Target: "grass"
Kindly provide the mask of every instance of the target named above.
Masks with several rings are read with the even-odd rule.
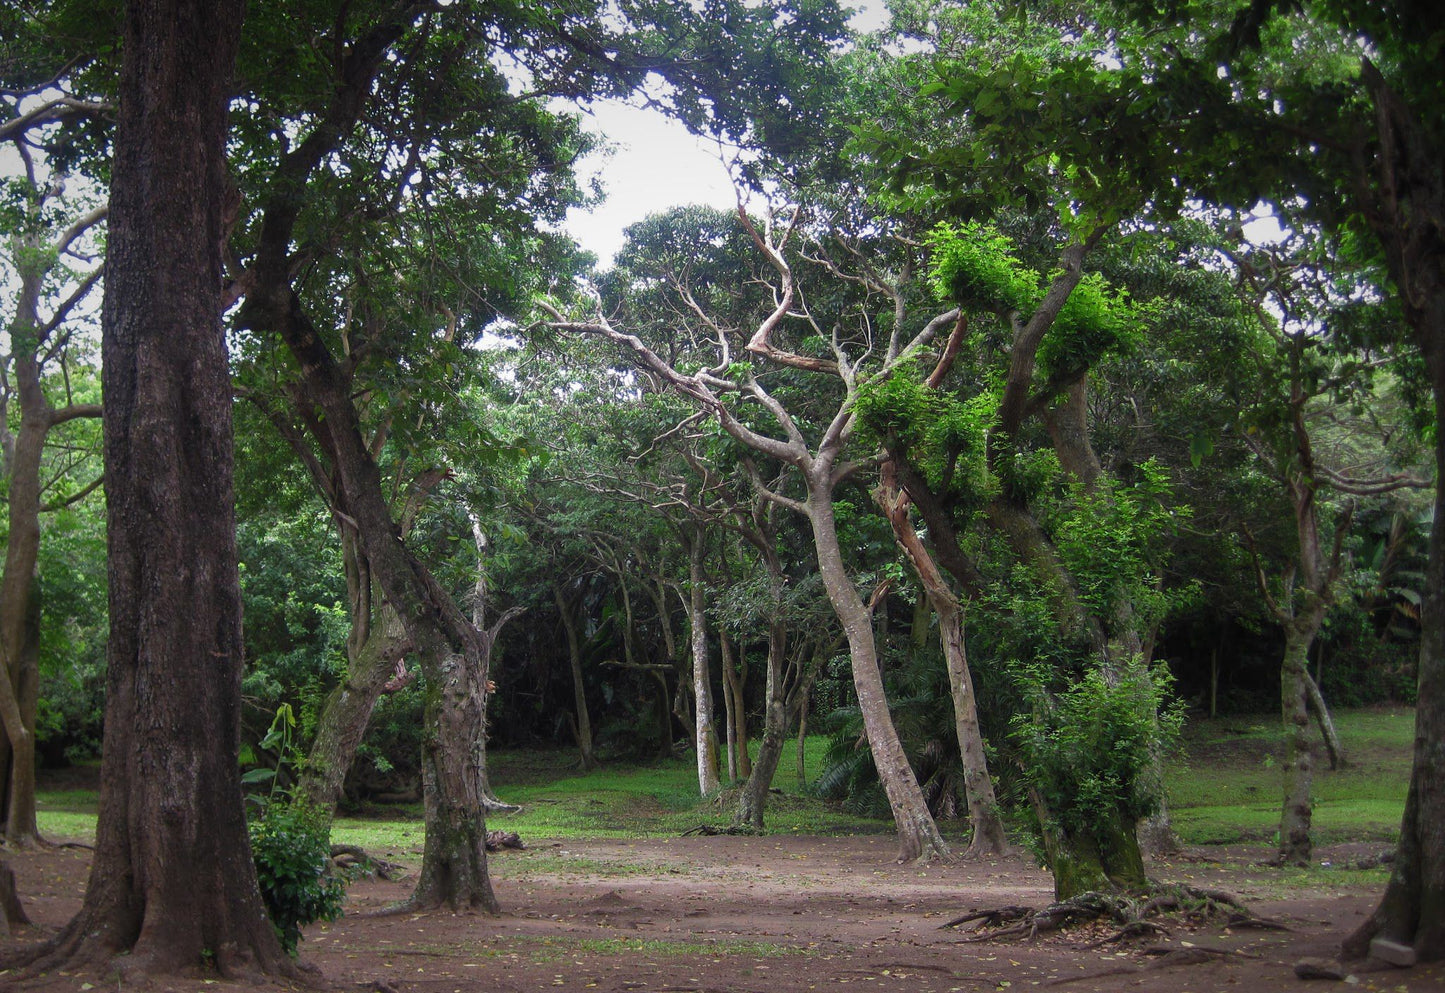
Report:
[[[1263,715],[1195,722],[1185,730],[1182,757],[1171,765],[1169,776],[1173,823],[1182,840],[1193,845],[1272,840],[1278,830],[1283,794],[1283,738],[1279,718]],[[1414,728],[1413,710],[1398,708],[1340,712],[1334,716],[1348,764],[1343,770],[1332,771],[1322,762],[1316,769],[1313,788],[1315,802],[1312,827],[1317,844],[1354,840],[1393,842],[1397,836],[1409,780]]]
[[[701,824],[722,825],[731,822],[736,793],[701,801],[696,794],[696,768],[690,757],[637,764],[610,764],[584,775],[575,766],[575,752],[494,752],[490,757],[493,780],[504,800],[522,805],[521,813],[493,815],[488,827],[517,832],[525,839],[672,837]],[[1192,722],[1185,731],[1180,755],[1168,769],[1173,822],[1183,841],[1192,845],[1269,841],[1277,830],[1283,793],[1281,732],[1276,717],[1259,715]],[[1414,721],[1411,709],[1341,711],[1335,718],[1350,765],[1341,771],[1316,770],[1314,832],[1318,844],[1352,840],[1393,842],[1397,834],[1409,777]],[[882,834],[892,832],[892,823],[849,816],[799,790],[791,745],[784,757],[767,810],[768,831],[775,834]],[[418,804],[372,817],[341,817],[334,826],[333,841],[357,845],[383,857],[406,860],[420,857],[424,838]],[[40,828],[46,836],[90,841],[94,836],[96,793],[76,785],[84,779],[70,774],[39,794]],[[590,875],[624,875],[652,871],[655,867],[558,856],[549,855],[549,867]],[[826,739],[809,738],[807,768],[811,775],[820,771]]]

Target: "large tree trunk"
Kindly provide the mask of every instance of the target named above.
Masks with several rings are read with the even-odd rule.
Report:
[[[1418,686],[1412,771],[1393,872],[1379,906],[1368,920],[1343,943],[1348,957],[1364,957],[1375,935],[1412,945],[1422,960],[1445,959],[1445,747],[1445,578],[1445,472],[1445,265],[1445,246],[1437,226],[1430,228],[1428,263],[1414,269],[1424,285],[1416,293],[1417,304],[1407,300],[1406,313],[1424,358],[1431,382],[1435,414],[1436,490],[1424,595],[1421,610],[1421,641],[1418,659]],[[1437,216],[1445,212],[1445,193],[1441,189],[1438,162],[1425,157],[1413,175],[1434,177],[1437,184],[1432,201]]]
[[[874,763],[892,809],[898,836],[898,862],[949,855],[949,848],[938,830],[892,721],[879,666],[871,617],[846,572],[837,538],[830,485],[813,475],[830,471],[826,464],[820,464],[809,473],[807,506],[823,583],[848,642],[855,689]]]
[[[1067,832],[1053,820],[1041,798],[1035,793],[1032,798],[1040,823],[1044,852],[1055,886],[1055,899],[1061,902],[1087,892],[1137,891],[1145,888],[1148,884],[1137,839],[1136,825],[1115,810],[1100,813],[1092,822],[1088,832]]]
[[[96,849],[82,909],[41,955],[36,967],[115,961],[124,973],[174,973],[218,966],[224,974],[292,972],[262,905],[247,835],[238,766],[242,660],[241,607],[235,543],[230,381],[219,303],[227,105],[241,19],[241,3],[212,0],[132,0],[126,8],[119,124],[116,139],[102,340],[111,627]]]

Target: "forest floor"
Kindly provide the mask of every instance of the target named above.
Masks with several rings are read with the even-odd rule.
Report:
[[[308,927],[300,954],[321,989],[409,993],[543,990],[738,993],[846,989],[945,993],[1042,988],[1085,991],[1266,991],[1337,987],[1339,983],[1298,980],[1293,969],[1302,958],[1335,956],[1341,938],[1373,908],[1383,887],[1384,871],[1348,868],[1387,847],[1375,842],[1320,847],[1314,869],[1283,871],[1261,865],[1267,845],[1196,847],[1149,867],[1154,879],[1230,891],[1288,930],[1243,929],[1163,918],[1166,932],[1116,945],[1096,946],[1115,926],[1096,924],[1036,937],[971,942],[977,932],[941,929],[945,922],[974,910],[1022,904],[1041,909],[1052,901],[1051,881],[1026,853],[985,861],[898,865],[889,836],[787,835],[545,841],[530,839],[528,850],[502,852],[489,859],[503,915],[450,914],[367,916],[410,894],[410,880],[354,882],[342,920]],[[62,848],[9,855],[26,909],[37,926],[0,942],[0,948],[37,940],[61,926],[79,908],[90,852]],[[1396,969],[1367,961],[1353,967],[1353,988],[1408,993],[1445,990],[1445,964]],[[51,974],[25,986],[45,993],[120,989],[113,976]],[[216,990],[215,978],[154,982],[155,990]],[[418,854],[411,849],[381,855],[415,866]]]

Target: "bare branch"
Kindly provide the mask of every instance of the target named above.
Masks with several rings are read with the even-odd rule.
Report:
[[[65,94],[42,103],[21,115],[0,125],[0,141],[8,141],[35,127],[60,121],[68,117],[83,116],[98,116],[114,112],[115,106],[109,103],[80,100]]]
[[[40,509],[42,513],[53,512],[73,505],[77,503],[101,486],[104,480],[104,475],[95,477],[92,481],[75,493],[65,498],[42,505]]]

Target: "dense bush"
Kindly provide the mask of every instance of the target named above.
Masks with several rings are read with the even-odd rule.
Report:
[[[330,862],[329,822],[324,812],[298,799],[275,798],[264,803],[259,814],[249,825],[250,842],[262,894],[278,937],[288,954],[295,955],[303,926],[319,920],[332,921],[341,916],[345,887],[345,879],[327,872]]]

